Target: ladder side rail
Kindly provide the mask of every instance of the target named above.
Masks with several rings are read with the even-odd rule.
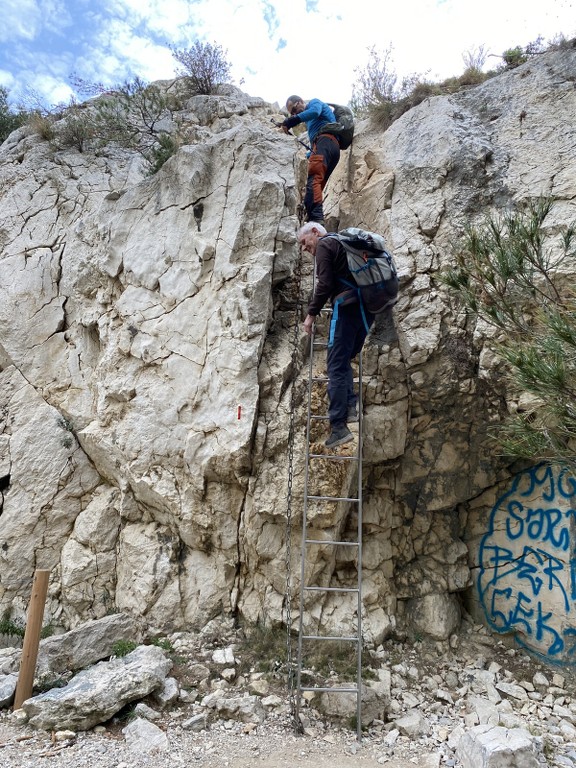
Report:
[[[305,543],[307,535],[308,494],[310,463],[310,439],[313,375],[315,340],[316,328],[313,324],[311,331],[309,350],[308,384],[307,401],[306,437],[305,442],[305,472],[303,494],[302,535],[300,573],[300,591],[298,632],[297,665],[295,720],[300,723],[300,712],[302,688],[301,678],[303,647],[303,624],[304,612],[306,548]],[[312,293],[314,293],[316,282],[316,266],[314,258],[312,281]]]
[[[362,693],[362,565],[363,495],[363,393],[362,389],[363,383],[362,356],[362,349],[359,354],[358,415],[358,483],[357,496],[358,500],[357,507],[357,571],[358,575],[357,584],[358,591],[357,596],[357,681],[357,740],[361,742],[362,736],[361,705]]]
[[[299,720],[301,693],[301,685],[303,624],[304,612],[306,549],[304,543],[307,539],[308,490],[310,465],[310,445],[311,405],[312,393],[313,347],[311,343],[309,361],[309,370],[307,416],[305,448],[305,470],[303,500],[302,531],[301,559],[300,568],[300,596],[297,662],[297,684],[296,719]],[[312,341],[315,333],[313,326],[312,333]]]

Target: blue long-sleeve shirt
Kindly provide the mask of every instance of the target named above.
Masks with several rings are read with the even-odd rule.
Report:
[[[309,101],[305,110],[293,117],[288,119],[285,123],[292,123],[291,127],[299,122],[305,122],[310,143],[313,142],[321,127],[325,124],[331,122],[336,122],[336,118],[332,109],[325,103],[318,99],[314,98]]]

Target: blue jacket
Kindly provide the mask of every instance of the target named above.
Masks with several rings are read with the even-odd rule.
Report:
[[[314,141],[322,125],[331,122],[336,122],[336,118],[331,108],[325,103],[318,99],[314,98],[307,103],[306,109],[299,114],[284,121],[284,125],[290,128],[301,122],[305,122],[310,143]]]

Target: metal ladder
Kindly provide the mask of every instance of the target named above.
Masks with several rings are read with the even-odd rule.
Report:
[[[337,452],[311,453],[311,425],[318,421],[328,422],[328,415],[312,414],[312,397],[315,384],[327,381],[327,377],[315,375],[316,358],[320,350],[327,350],[328,345],[326,341],[317,340],[317,322],[312,331],[309,364],[304,496],[303,505],[301,555],[300,606],[298,629],[298,641],[295,716],[298,723],[302,696],[305,691],[356,694],[356,720],[357,740],[361,741],[362,733],[361,708],[362,686],[362,495],[362,352],[358,357],[358,378],[354,380],[358,390],[358,431],[356,439],[356,451],[354,455],[344,455]],[[304,641],[330,644],[339,641],[349,642],[356,647],[356,684],[352,686],[321,687],[302,685],[303,654]],[[305,634],[303,626],[306,594],[311,593],[356,593],[356,635],[334,636]],[[318,546],[334,548],[343,547],[356,549],[357,582],[355,587],[335,587],[306,584],[306,571],[307,557],[311,549]],[[356,540],[338,540],[310,538],[308,530],[309,524],[308,517],[311,504],[320,505],[329,503],[346,504],[348,508],[342,520],[356,507],[357,513],[357,531]],[[312,464],[323,461],[336,462],[352,462],[356,464],[357,496],[323,496],[310,493]],[[328,316],[328,328],[332,310],[322,310],[321,318]]]

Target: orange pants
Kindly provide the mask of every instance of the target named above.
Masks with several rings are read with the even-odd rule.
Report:
[[[319,134],[312,146],[312,150],[308,162],[308,175],[304,200],[308,221],[320,221],[324,220],[323,205],[323,191],[329,178],[340,158],[340,149],[337,139],[329,134]]]

